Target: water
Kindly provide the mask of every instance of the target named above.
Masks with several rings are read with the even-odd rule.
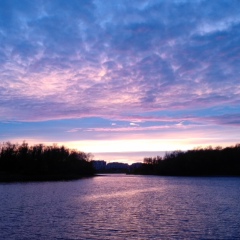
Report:
[[[209,239],[240,239],[240,178],[196,178],[143,176],[108,175],[75,181],[63,182],[24,183],[0,184],[0,239],[99,239]]]

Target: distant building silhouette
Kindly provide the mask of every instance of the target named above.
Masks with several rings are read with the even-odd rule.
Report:
[[[128,171],[129,167],[129,165],[125,163],[113,162],[112,163],[108,163],[106,167],[106,169],[108,172],[119,173],[126,173]]]
[[[134,169],[132,170],[137,169],[141,167],[142,167],[143,163],[138,162],[136,163],[131,164],[129,168],[130,168],[130,170]]]
[[[129,166],[129,171],[127,172],[131,174],[132,173],[138,173],[143,165],[143,163],[139,162],[135,163],[134,163]]]
[[[100,171],[105,171],[106,167],[106,162],[103,160],[93,160],[92,163],[94,168],[97,172]]]
[[[96,172],[99,173],[126,173],[133,172],[137,169],[141,168],[143,164],[144,163],[139,163],[139,162],[131,164],[132,165],[126,164],[128,163],[114,162],[106,163],[106,161],[102,160],[92,160],[92,165]]]

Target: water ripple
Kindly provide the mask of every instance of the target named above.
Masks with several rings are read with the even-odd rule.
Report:
[[[240,178],[183,178],[140,176],[110,175],[95,178],[69,182],[30,183],[14,184],[0,184],[0,239],[76,239],[164,239],[240,239],[240,205],[238,200],[240,193]]]

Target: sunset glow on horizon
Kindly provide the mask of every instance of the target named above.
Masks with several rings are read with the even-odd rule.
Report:
[[[12,0],[0,2],[0,142],[12,141],[20,143],[24,140],[30,144],[50,144],[54,143],[94,154],[94,158],[126,162],[143,161],[144,154],[180,150],[186,150],[201,146],[229,146],[240,142],[240,54],[240,2],[236,0],[209,1],[205,0],[192,1],[188,0],[107,1],[93,0],[86,1],[76,0],[69,1],[55,0],[49,1]]]

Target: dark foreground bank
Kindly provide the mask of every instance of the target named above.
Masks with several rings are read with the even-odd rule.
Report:
[[[76,150],[71,150],[63,146],[60,147],[56,145],[50,146],[46,146],[42,144],[31,146],[24,142],[20,145],[7,142],[2,144],[0,150],[0,181],[3,182],[28,181],[46,181],[69,180],[77,179],[94,175],[94,169],[91,162],[90,163],[91,154],[87,154]]]

